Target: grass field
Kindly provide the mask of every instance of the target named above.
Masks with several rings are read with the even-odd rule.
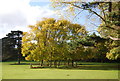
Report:
[[[79,68],[73,69],[75,68],[69,69],[64,69],[50,68],[46,68],[32,69],[28,68],[31,66],[26,64],[20,65],[11,65],[15,63],[16,62],[3,62],[2,65],[2,79],[118,79],[118,71],[120,70],[117,70],[116,65],[118,64],[102,63],[81,63],[84,65],[80,65],[80,68]],[[115,67],[113,67],[114,65]]]

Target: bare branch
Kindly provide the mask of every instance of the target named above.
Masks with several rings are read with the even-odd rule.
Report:
[[[78,12],[76,16],[75,14],[75,18],[74,16],[73,21],[77,16],[78,15],[84,10],[80,11],[79,14]]]
[[[92,17],[93,13],[89,15],[88,19],[90,19]]]
[[[63,3],[68,4],[80,9],[87,10],[93,13],[99,17],[101,18],[99,19],[101,19],[105,22],[107,21],[101,16],[97,13],[91,9],[86,9],[74,4],[73,5],[73,1],[72,3],[70,2],[60,2]]]
[[[108,36],[110,39],[115,40],[120,40],[120,38],[116,38],[109,36]]]
[[[97,27],[99,27],[97,25],[91,22],[90,21],[91,24]]]
[[[102,11],[105,19],[106,21],[106,18],[105,13],[103,8],[102,6]]]

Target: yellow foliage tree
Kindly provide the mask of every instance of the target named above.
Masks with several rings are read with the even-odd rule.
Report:
[[[22,45],[22,52],[23,56],[26,56],[26,60],[43,61],[43,60],[47,61],[54,60],[59,60],[64,59],[65,56],[66,58],[66,53],[68,53],[67,46],[67,41],[68,43],[71,39],[72,40],[83,37],[87,34],[87,30],[86,32],[85,27],[78,24],[74,24],[66,20],[56,20],[53,18],[44,18],[43,20],[38,22],[34,25],[31,25],[28,27],[32,29],[30,31],[25,33],[22,40],[23,44]]]

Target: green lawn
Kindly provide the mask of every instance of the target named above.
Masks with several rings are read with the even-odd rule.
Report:
[[[3,62],[2,65],[2,79],[118,79],[118,70],[113,67],[110,68],[109,66],[107,70],[105,66],[104,68],[106,69],[104,69],[101,67],[98,66],[105,65],[103,66],[109,65],[107,66],[111,65],[115,65],[116,64],[111,64],[107,63],[105,64],[97,63],[95,64],[97,65],[92,65],[96,63],[90,63],[87,66],[87,63],[83,63],[83,65],[79,65],[82,67],[75,69],[64,69],[48,68],[30,69],[29,66],[31,65],[10,65],[16,62]],[[98,71],[97,69],[98,67]]]

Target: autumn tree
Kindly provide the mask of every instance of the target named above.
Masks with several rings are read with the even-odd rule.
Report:
[[[80,38],[84,37],[87,33],[87,30],[86,32],[85,27],[78,24],[74,24],[66,20],[56,20],[52,18],[44,18],[43,20],[38,22],[34,25],[32,25],[28,26],[32,29],[28,32],[24,33],[24,36],[22,42],[23,42],[22,47],[22,52],[23,56],[26,56],[26,60],[42,61],[43,64],[43,60],[46,61],[52,61],[61,60],[65,60],[67,56],[66,56],[68,52],[67,47],[67,42],[75,39],[76,38]]]
[[[119,31],[120,30],[119,23],[119,8],[120,8],[119,6],[120,2],[94,2],[96,1],[92,2],[87,2],[87,1],[85,2],[84,0],[84,2],[76,0],[69,0],[71,1],[66,0],[62,1],[64,0],[51,0],[53,7],[60,11],[65,8],[67,13],[63,15],[68,15],[68,12],[70,17],[70,13],[74,14],[75,16],[75,17],[83,11],[87,11],[94,15],[95,15],[100,19],[102,23],[100,27],[99,32],[102,31],[100,32],[104,33],[105,37],[107,37],[113,40],[120,40],[119,35],[120,34]],[[96,9],[98,10],[99,8],[99,12],[95,11]],[[109,33],[112,32],[112,34]]]
[[[111,60],[119,60],[120,56],[120,50],[119,49],[120,45],[120,41],[116,40],[118,41],[114,41],[109,39],[110,40],[106,42],[106,46],[108,50],[109,48],[109,50],[106,55],[107,58]]]
[[[120,8],[120,4],[119,0],[118,2],[95,2],[97,1],[89,2],[84,2],[76,0],[69,0],[71,1],[66,0],[62,1],[64,0],[51,0],[52,4],[54,8],[60,11],[63,9],[66,9],[66,13],[64,14],[65,16],[68,15],[68,12],[70,17],[71,17],[70,13],[74,14],[74,17],[77,17],[75,16],[79,17],[79,14],[83,11],[87,11],[91,13],[91,15],[93,15],[98,16],[95,18],[99,18],[101,21],[99,22],[101,22],[100,26],[96,26],[99,28],[97,30],[102,37],[107,39],[108,38],[114,41],[118,41],[116,42],[120,41],[120,18],[119,14],[120,16],[120,10],[119,12]],[[116,56],[112,58],[115,58],[120,56],[120,54],[118,54],[116,53],[117,51],[115,53],[114,55],[112,54],[113,52],[110,53],[110,50],[113,51],[113,49],[116,49],[120,47],[115,48],[117,47],[111,46],[114,48],[109,49],[107,55],[107,57],[111,55],[114,56]],[[119,44],[120,43],[115,43],[118,44]],[[100,11],[95,11],[98,10]],[[116,45],[118,46],[120,45]]]

